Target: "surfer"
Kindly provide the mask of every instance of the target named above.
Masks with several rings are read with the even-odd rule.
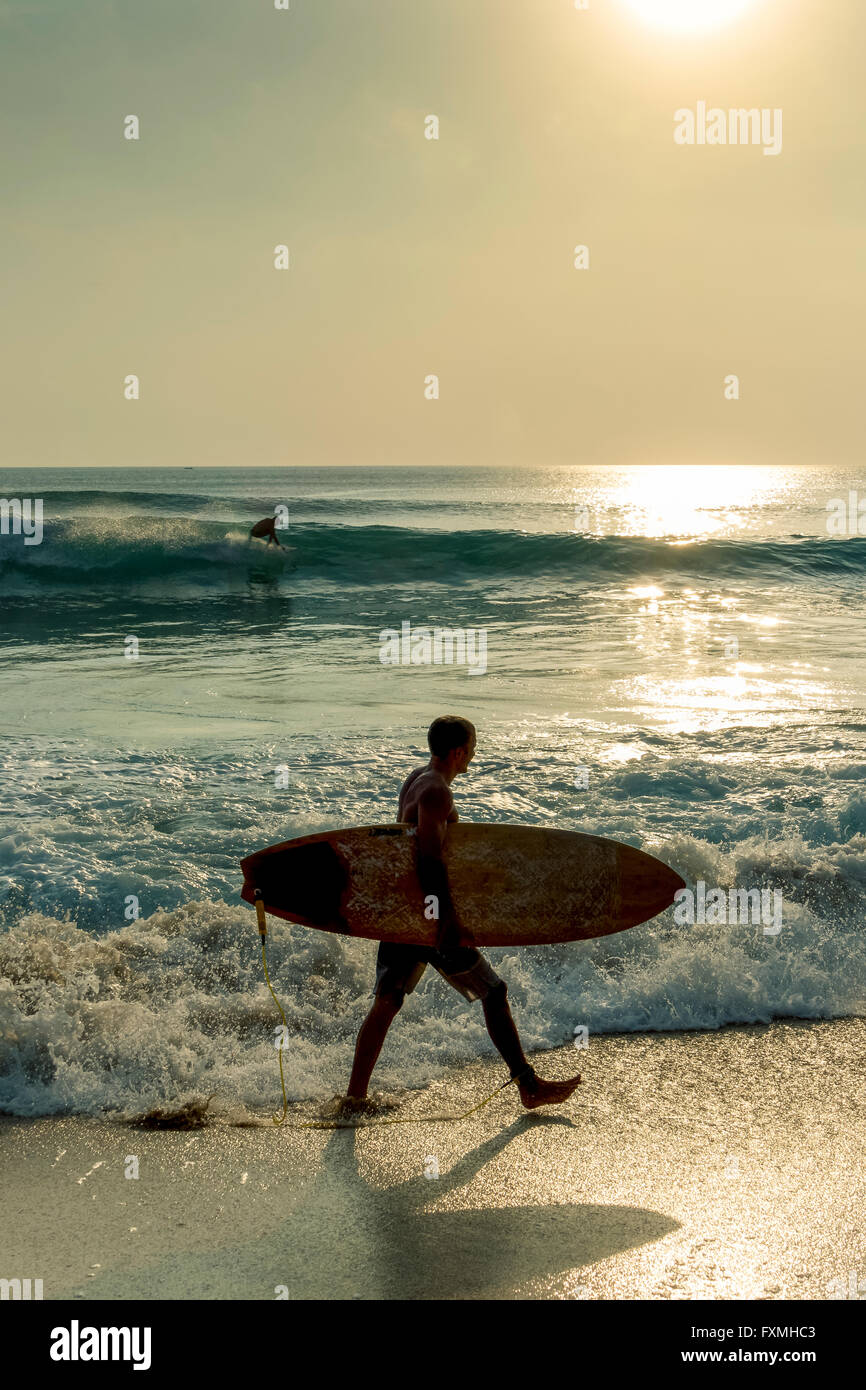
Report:
[[[399,799],[398,820],[417,825],[417,873],[426,900],[433,896],[438,904],[439,936],[436,948],[384,942],[379,945],[374,1002],[358,1034],[348,1093],[341,1103],[344,1113],[365,1109],[368,1085],[389,1028],[407,995],[414,990],[429,963],[467,1000],[481,1001],[488,1033],[517,1083],[523,1107],[530,1109],[567,1100],[580,1082],[580,1075],[563,1082],[545,1081],[526,1060],[507,1000],[507,986],[477,949],[459,946],[460,924],[452,901],[442,852],[448,825],[459,820],[449,785],[457,775],[465,774],[476,750],[476,729],[469,720],[450,715],[435,719],[428,732],[430,763],[413,771],[404,782]]]
[[[269,547],[272,542],[279,548],[283,548],[280,543],[276,534],[276,517],[267,517],[253,525],[249,533],[249,537],[263,538],[267,536],[267,544]]]

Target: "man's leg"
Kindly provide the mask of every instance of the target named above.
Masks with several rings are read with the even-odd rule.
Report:
[[[530,1073],[532,1069],[525,1056],[507,999],[507,987],[503,981],[499,986],[493,988],[481,999],[488,1034],[514,1077],[523,1072]]]
[[[570,1097],[580,1082],[580,1075],[563,1082],[550,1082],[538,1077],[531,1065],[527,1062],[507,1000],[507,986],[501,979],[498,984],[490,988],[482,998],[486,1026],[490,1037],[508,1067],[513,1078],[520,1077],[517,1083],[524,1108],[532,1109],[545,1104],[561,1103]]]
[[[375,996],[373,1004],[358,1034],[347,1096],[349,1100],[366,1098],[370,1078],[381,1051],[388,1030],[403,1002],[403,995],[399,993],[387,993]]]

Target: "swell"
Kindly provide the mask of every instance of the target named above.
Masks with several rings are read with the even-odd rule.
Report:
[[[182,583],[185,578],[220,588],[232,573],[243,575],[265,564],[339,582],[390,582],[408,576],[442,581],[478,576],[526,578],[556,576],[589,583],[673,575],[702,579],[756,577],[771,582],[858,580],[866,576],[866,538],[828,539],[703,540],[687,543],[645,538],[488,530],[438,531],[395,526],[298,524],[281,533],[285,554],[247,540],[248,523],[134,516],[106,517],[47,521],[41,545],[27,546],[21,536],[0,537],[0,580],[9,592],[23,587],[98,587],[122,580],[125,587],[154,578]]]

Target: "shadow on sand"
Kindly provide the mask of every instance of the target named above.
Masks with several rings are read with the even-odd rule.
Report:
[[[524,1206],[507,1205],[510,1188],[498,1177],[487,1188],[491,1205],[442,1209],[530,1127],[577,1129],[564,1117],[523,1116],[467,1153],[436,1181],[421,1173],[395,1185],[377,1189],[362,1173],[364,1136],[358,1131],[336,1131],[326,1143],[313,1176],[294,1191],[290,1211],[274,1209],[274,1225],[264,1237],[228,1248],[220,1242],[213,1254],[178,1253],[134,1273],[104,1272],[98,1296],[111,1299],[175,1297],[273,1299],[277,1286],[285,1286],[290,1300],[329,1299],[420,1300],[533,1298],[531,1284],[662,1238],[678,1226],[674,1220],[654,1211],[631,1207],[574,1203]],[[277,1189],[257,1200],[285,1202],[286,1184]],[[522,1190],[533,1180],[518,1169],[515,1174]]]

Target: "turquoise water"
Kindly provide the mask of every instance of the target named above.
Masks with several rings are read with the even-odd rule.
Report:
[[[437,712],[464,712],[479,726],[478,756],[454,790],[462,818],[546,824],[618,837],[661,855],[693,882],[782,890],[786,925],[775,939],[748,925],[677,928],[666,917],[610,941],[491,955],[509,982],[522,1033],[533,1046],[560,1044],[579,1022],[593,1030],[704,1027],[790,1015],[821,1017],[863,1012],[866,995],[863,938],[866,832],[863,596],[866,536],[827,534],[827,504],[859,488],[856,474],[831,468],[585,468],[563,469],[6,470],[3,496],[43,499],[43,543],[1,535],[3,798],[0,850],[2,1106],[18,1113],[127,1106],[219,1088],[238,1103],[266,1103],[274,1091],[270,1017],[249,910],[239,904],[237,859],[267,843],[337,825],[393,819],[400,782],[424,755],[424,731]],[[281,924],[272,938],[274,969],[296,1037],[291,1074],[297,1096],[339,1088],[369,995],[375,948]],[[489,1049],[481,1021],[436,978],[412,996],[383,1057],[382,1083],[429,1080],[446,1063]],[[382,664],[382,632],[404,624],[484,633],[485,667]],[[246,539],[251,523],[285,505],[284,554]],[[124,918],[134,895],[140,918]]]

